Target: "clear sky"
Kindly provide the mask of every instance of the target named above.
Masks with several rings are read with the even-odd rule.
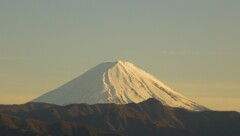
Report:
[[[240,2],[239,0],[120,0],[57,0],[53,1],[45,0],[38,1],[28,0],[0,0],[0,103],[5,104],[20,103],[24,103],[67,82],[75,77],[80,75],[90,68],[102,62],[120,60],[129,61],[141,68],[154,75],[161,80],[174,89],[193,100],[210,108],[218,110],[240,110]]]

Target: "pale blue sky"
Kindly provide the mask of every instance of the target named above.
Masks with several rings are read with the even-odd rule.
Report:
[[[0,5],[0,79],[1,84],[0,89],[0,103],[23,103],[36,97],[59,86],[84,72],[95,65],[102,62],[120,60],[130,61],[141,68],[154,75],[179,92],[196,101],[204,105],[215,109],[240,110],[240,52],[240,0],[203,0],[199,1],[187,0],[123,0],[119,1],[107,0],[84,0],[80,1],[76,0],[69,1],[61,0],[50,1],[44,0],[39,1],[25,0],[1,0]],[[225,104],[221,104],[223,100]]]

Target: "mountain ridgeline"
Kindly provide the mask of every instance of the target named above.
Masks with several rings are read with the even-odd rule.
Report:
[[[0,105],[0,136],[77,136],[81,135],[86,136],[240,136],[240,114],[237,112],[224,112],[207,110],[207,108],[192,101],[172,89],[153,76],[135,66],[129,62],[118,61],[116,62],[109,62],[100,64],[78,77],[60,87],[41,96],[28,103],[21,105]]]
[[[33,100],[32,102],[39,102],[50,103],[59,105],[63,105],[85,103],[89,104],[106,103],[124,104],[131,103],[138,103],[146,100],[150,98],[154,98],[160,101],[165,105],[175,107],[179,107],[191,110],[198,111],[206,110],[206,108],[190,100],[172,89],[153,76],[142,70],[129,62],[119,61],[114,62],[110,62],[102,63],[91,69],[82,75],[69,82],[62,86],[39,97]]]
[[[192,111],[181,108],[172,107],[166,106],[156,99],[151,98],[138,104],[132,103],[120,105],[118,104],[97,104],[93,105],[83,104],[73,104],[64,106],[42,103],[29,103],[21,105],[0,105],[0,135],[3,136],[77,136],[81,135],[86,136],[147,136],[145,135],[154,136],[240,136],[240,114],[237,112],[220,112],[207,110],[205,111]]]

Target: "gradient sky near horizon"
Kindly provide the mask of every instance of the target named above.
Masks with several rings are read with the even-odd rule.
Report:
[[[69,1],[61,0],[50,1],[46,0],[37,1],[27,0],[1,0],[0,6],[0,104],[18,104],[27,102],[42,94],[52,90],[80,75],[97,64],[102,62],[120,60],[129,61],[148,72],[154,75],[169,86],[191,99],[203,105],[216,110],[240,110],[240,6],[240,0],[200,0],[196,1],[190,0],[127,0],[116,1],[110,0],[73,0]]]

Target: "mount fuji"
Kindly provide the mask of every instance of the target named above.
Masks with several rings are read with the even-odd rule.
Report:
[[[60,87],[41,96],[33,100],[32,102],[39,102],[50,103],[60,105],[65,105],[79,103],[95,104],[100,103],[111,103],[120,104],[135,103],[139,103],[146,100],[150,98],[154,98],[158,100],[163,104],[168,106],[175,107],[184,108],[189,110],[200,111],[208,109],[192,101],[180,94],[175,91],[163,83],[155,77],[144,71],[129,62],[119,61],[115,62],[108,62],[99,64],[82,75],[76,78]]]

